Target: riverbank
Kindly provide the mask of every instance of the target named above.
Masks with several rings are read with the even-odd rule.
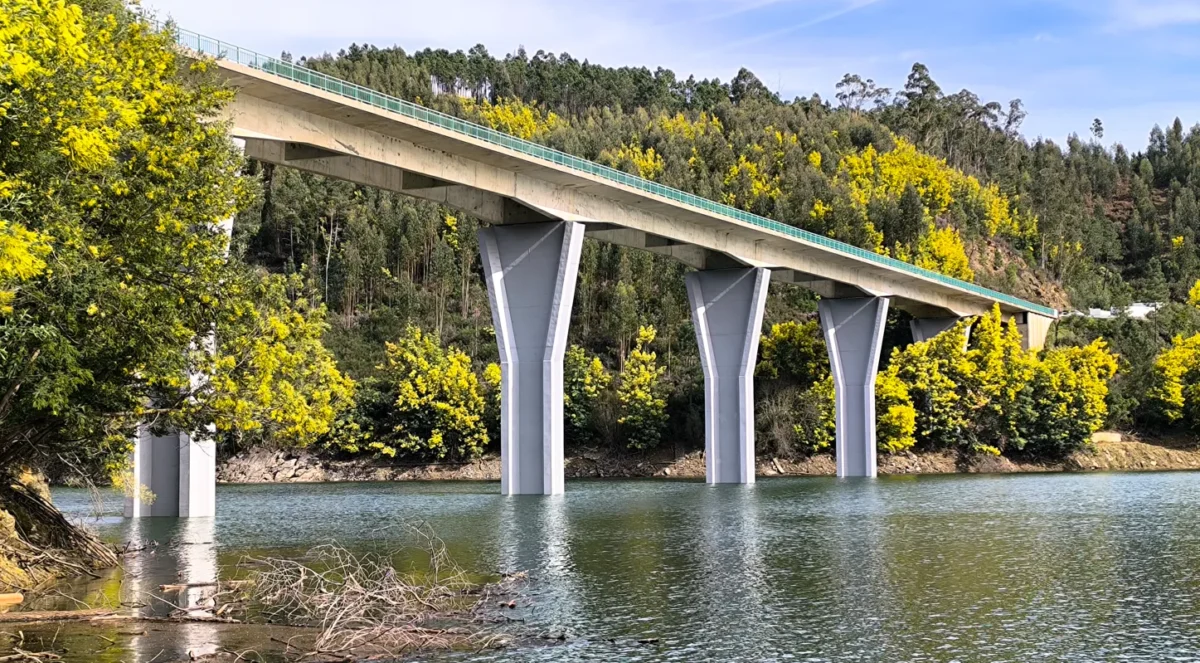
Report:
[[[879,455],[879,472],[883,475],[927,474],[1193,470],[1200,469],[1200,445],[1194,440],[1171,439],[1143,441],[1116,433],[1100,433],[1091,448],[1056,462],[1025,461],[982,454],[967,456],[951,451]],[[500,480],[499,456],[489,455],[468,463],[392,463],[369,459],[338,459],[303,450],[279,451],[259,448],[221,459],[218,468],[219,483],[265,483],[312,482],[444,480]],[[565,473],[568,478],[643,477],[703,478],[705,474],[704,454],[698,451],[676,458],[669,452],[645,455],[622,455],[596,450],[575,453],[565,458]],[[825,454],[797,459],[758,457],[757,476],[831,476],[836,473],[833,456]]]

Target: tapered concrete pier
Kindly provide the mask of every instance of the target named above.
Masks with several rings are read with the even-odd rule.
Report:
[[[564,492],[563,417],[563,362],[584,234],[583,224],[565,221],[490,227],[479,231],[479,241],[499,349],[502,376],[501,397],[501,492],[506,495],[536,494],[553,495]]]
[[[835,453],[837,476],[842,477],[875,477],[877,472],[876,439],[875,384],[889,303],[885,296],[847,299],[821,299],[818,304],[820,320],[827,346],[836,391],[836,442]]]
[[[686,283],[705,381],[705,428],[706,478],[708,484],[729,483],[750,484],[755,482],[754,410],[754,372],[770,275],[770,271],[762,268],[749,268],[691,272],[686,276]]]

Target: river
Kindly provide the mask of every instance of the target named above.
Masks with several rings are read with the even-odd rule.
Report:
[[[515,614],[540,632],[565,635],[564,643],[477,654],[438,655],[444,660],[565,661],[1133,661],[1200,660],[1200,473],[906,477],[843,481],[824,478],[771,478],[752,486],[709,487],[689,480],[572,481],[564,498],[502,498],[492,483],[382,483],[220,485],[216,521],[121,520],[114,496],[93,526],[109,541],[159,541],[165,544],[144,554],[124,583],[90,583],[93,591],[121,592],[230,569],[245,555],[293,556],[331,539],[355,549],[386,543],[393,525],[422,520],[432,524],[460,565],[479,572],[528,571],[530,578]],[[176,637],[119,643],[110,660],[170,660],[192,651],[242,643],[203,642],[223,635],[200,630],[186,643]],[[53,494],[60,507],[78,518],[94,512],[86,491],[58,489]]]

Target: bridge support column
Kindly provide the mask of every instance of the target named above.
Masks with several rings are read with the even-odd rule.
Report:
[[[693,271],[685,277],[705,380],[705,421],[706,479],[709,484],[727,483],[750,484],[755,482],[754,413],[754,372],[770,275],[770,270],[762,268]]]
[[[909,321],[914,343],[924,342],[930,340],[937,335],[950,329],[963,319],[955,317],[946,317],[942,318],[915,318]],[[967,326],[964,336],[964,343],[969,343],[971,328]]]
[[[1049,328],[1054,319],[1026,311],[1018,321],[1018,328],[1021,334],[1023,349],[1028,350],[1040,350],[1044,348]]]
[[[889,302],[884,296],[848,299],[821,299],[818,304],[819,315],[827,346],[835,385],[836,439],[835,453],[837,477],[875,477],[877,472],[876,443],[875,382]]]
[[[572,222],[552,222],[489,227],[479,230],[479,242],[499,349],[502,374],[501,397],[501,493],[507,495],[529,494],[554,495],[564,492],[563,421],[563,362],[584,234],[584,224]]]
[[[210,435],[204,440],[184,432],[171,432],[161,436],[153,434],[147,425],[139,426],[133,452],[133,477],[135,484],[125,498],[124,515],[131,518],[150,517],[211,517],[215,515],[216,458],[215,442]],[[146,489],[153,495],[145,495]]]

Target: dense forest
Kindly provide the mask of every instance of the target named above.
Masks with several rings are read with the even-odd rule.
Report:
[[[1121,370],[1107,397],[1107,424],[1125,428],[1162,419],[1159,408],[1141,402],[1153,386],[1155,357],[1175,336],[1200,330],[1187,293],[1200,275],[1196,232],[1200,224],[1200,126],[1186,132],[1180,119],[1150,132],[1149,144],[1139,152],[1103,144],[1103,122],[1095,120],[1086,139],[1072,134],[1064,144],[1022,136],[1023,103],[983,101],[967,90],[947,95],[919,62],[896,91],[850,73],[837,84],[836,99],[782,99],[745,68],[730,81],[682,79],[668,69],[610,68],[543,51],[492,57],[482,45],[466,51],[381,49],[354,45],[338,54],[299,59],[300,64],[734,206],[1064,310],[1121,307],[1136,301],[1175,302],[1148,321],[1067,319],[1052,336],[1059,346],[1081,346],[1103,335],[1120,356]],[[392,436],[393,424],[380,425],[381,406],[395,399],[395,376],[388,376],[387,345],[418,329],[465,353],[487,392],[486,368],[497,356],[475,237],[478,221],[430,203],[257,163],[252,171],[262,179],[261,199],[238,218],[236,244],[245,259],[274,271],[305,274],[309,297],[326,302],[331,314],[326,342],[375,414],[360,411],[353,429],[371,428],[378,439]],[[608,370],[620,373],[646,327],[665,382],[660,394],[677,449],[701,446],[702,383],[683,286],[684,266],[657,255],[587,241],[571,330],[571,342]],[[759,433],[764,449],[814,448],[811,387],[823,376],[799,371],[781,402],[777,383],[760,372],[759,406],[787,416]],[[815,298],[803,290],[775,284],[768,303],[767,326],[811,320]],[[619,403],[600,404],[572,439],[625,446]],[[892,315],[884,356],[909,342],[903,313]],[[396,450],[377,440],[374,449]]]

